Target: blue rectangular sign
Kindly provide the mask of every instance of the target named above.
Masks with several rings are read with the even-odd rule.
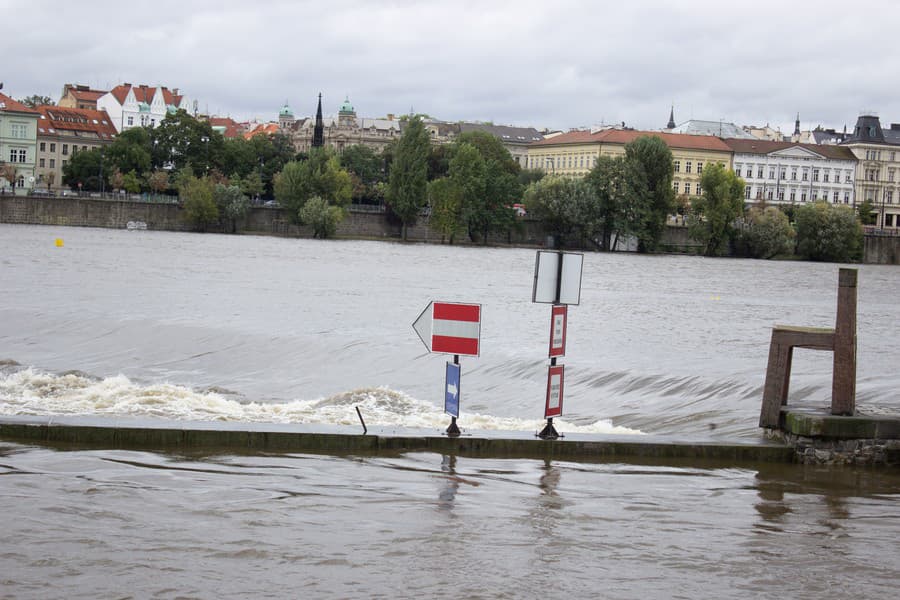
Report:
[[[445,388],[445,397],[444,412],[454,417],[459,417],[459,399],[461,372],[460,365],[448,362],[446,365]]]

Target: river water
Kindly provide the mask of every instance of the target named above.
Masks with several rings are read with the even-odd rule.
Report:
[[[889,598],[900,581],[900,478],[896,473],[779,466],[745,468],[676,464],[666,466],[471,459],[416,453],[385,457],[295,455],[209,456],[99,450],[60,450],[0,442],[0,511],[9,517],[0,546],[0,598],[272,597],[768,597],[778,590],[800,598],[846,594]],[[441,407],[445,356],[429,354],[410,326],[431,300],[482,304],[482,355],[462,358],[460,425],[466,433],[488,430],[534,431],[542,424],[551,307],[530,303],[535,251],[94,229],[0,225],[0,415],[82,414],[132,418],[358,425],[355,406],[371,425],[441,431],[449,422]],[[771,325],[833,326],[838,265],[587,253],[580,305],[569,308],[564,414],[556,426],[563,432],[662,436],[755,442]],[[900,413],[898,387],[900,270],[894,266],[859,266],[858,409],[871,413]],[[830,355],[800,350],[795,356],[790,403],[827,405],[830,392]]]

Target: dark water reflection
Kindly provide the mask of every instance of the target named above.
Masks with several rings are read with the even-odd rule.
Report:
[[[329,597],[365,598],[380,597],[588,597],[625,598],[770,597],[773,589],[789,590],[791,597],[891,597],[900,581],[900,474],[890,471],[828,470],[786,465],[740,468],[478,459],[420,453],[391,456],[246,455],[195,456],[118,451],[68,451],[4,444],[0,446],[0,511],[9,516],[0,546],[0,583],[4,594],[14,598]]]

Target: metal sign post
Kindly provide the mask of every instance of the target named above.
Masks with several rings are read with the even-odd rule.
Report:
[[[551,313],[550,341],[548,355],[550,359],[544,417],[548,420],[545,426],[537,436],[543,439],[556,439],[560,437],[553,424],[553,417],[562,416],[564,371],[564,365],[557,365],[557,358],[565,356],[566,347],[567,313],[567,305],[572,304],[579,305],[583,264],[583,254],[559,252],[538,251],[536,258],[532,301],[538,303],[552,303]]]
[[[414,329],[429,352],[453,354],[453,362],[446,365],[444,393],[444,412],[451,416],[451,422],[445,433],[452,438],[461,435],[458,425],[461,372],[459,361],[459,355],[478,356],[480,352],[480,338],[481,306],[477,304],[469,304],[438,302],[430,302],[413,324]]]

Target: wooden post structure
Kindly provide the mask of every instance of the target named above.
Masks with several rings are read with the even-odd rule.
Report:
[[[853,415],[855,411],[857,332],[857,281],[858,273],[856,269],[842,269],[839,273],[839,281],[833,355],[833,375],[831,415]]]
[[[772,332],[759,426],[774,429],[780,428],[781,408],[787,404],[793,349],[798,348],[831,351],[833,355],[832,395],[831,415],[854,415],[855,409],[856,358],[857,269],[840,269],[835,328],[813,328],[776,325]]]

